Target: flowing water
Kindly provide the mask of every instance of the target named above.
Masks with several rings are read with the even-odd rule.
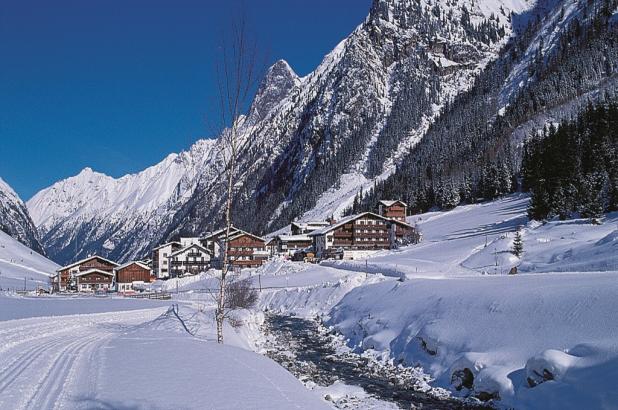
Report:
[[[396,403],[400,408],[447,409],[473,409],[490,408],[447,397],[437,397],[428,386],[428,376],[424,374],[420,368],[410,368],[383,363],[348,351],[337,349],[333,336],[323,330],[317,322],[296,317],[276,315],[267,316],[266,331],[277,340],[268,349],[267,355],[279,363],[302,381],[311,381],[321,386],[329,386],[338,381],[348,385],[359,386],[372,396],[380,400]]]

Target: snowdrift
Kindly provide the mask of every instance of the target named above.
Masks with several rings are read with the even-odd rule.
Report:
[[[560,401],[554,402],[572,408],[575,399],[579,403],[588,403],[589,408],[601,408],[604,402],[618,404],[618,393],[605,382],[593,388],[591,380],[602,379],[609,366],[615,374],[618,370],[611,364],[618,364],[618,317],[615,313],[618,296],[618,276],[614,273],[587,273],[583,274],[566,274],[495,276],[451,279],[411,279],[405,282],[392,281],[354,288],[332,311],[330,323],[347,337],[351,346],[364,350],[388,351],[392,357],[409,365],[420,364],[435,377],[440,385],[476,395],[501,398],[504,405],[512,404],[521,409],[520,400],[530,399],[529,405],[536,408],[540,396],[550,396],[557,401],[557,392],[544,384],[558,385]],[[582,390],[582,383],[591,388]]]

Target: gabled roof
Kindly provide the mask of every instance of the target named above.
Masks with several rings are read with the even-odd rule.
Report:
[[[114,271],[118,271],[123,269],[131,265],[135,264],[145,269],[150,270],[151,270],[151,268],[145,264],[139,261],[131,261],[115,268],[114,267]]]
[[[208,235],[199,239],[203,240],[207,240],[219,235],[223,234],[226,230],[226,228],[223,228],[216,231],[212,232]],[[232,226],[230,229],[230,236],[240,230],[239,229]]]
[[[177,245],[182,246],[182,244],[180,242],[176,241],[172,241],[160,245],[154,248],[153,247],[153,251],[157,250],[170,245]]]
[[[114,276],[114,273],[109,272],[94,268],[81,272],[78,273],[74,276],[82,276],[90,274],[95,273],[101,274],[109,276]]]
[[[245,235],[252,237],[257,240],[262,241],[266,243],[266,239],[242,230],[238,230],[232,235],[231,235],[229,239],[232,240]]]
[[[330,226],[313,232],[308,234],[308,236],[317,236],[325,234],[333,230],[338,228],[343,225],[352,221],[366,216],[370,216],[389,222],[394,223],[412,228],[412,226],[404,222],[399,221],[376,214],[372,212],[365,212],[358,214],[349,216]]]
[[[211,252],[209,250],[200,245],[196,244],[193,244],[186,247],[176,251],[169,255],[168,258],[170,258],[185,252],[191,249],[192,248],[198,248],[202,251],[209,254],[210,256]]]
[[[110,264],[114,265],[114,267],[120,266],[119,265],[119,264],[115,262],[102,257],[97,255],[93,255],[93,256],[88,257],[78,261],[66,266],[60,268],[56,270],[58,272],[80,265],[90,260],[95,259],[99,259]]]
[[[397,203],[399,203],[404,206],[407,207],[407,204],[404,202],[400,200],[380,200],[379,203],[385,205],[383,206],[389,207]]]

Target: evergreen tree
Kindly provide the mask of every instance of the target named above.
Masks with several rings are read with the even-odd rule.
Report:
[[[520,230],[517,230],[515,234],[515,239],[514,237],[512,252],[515,256],[520,257],[523,253],[523,239]]]

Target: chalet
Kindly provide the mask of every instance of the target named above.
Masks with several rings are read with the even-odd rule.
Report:
[[[218,259],[219,254],[222,252],[222,248],[223,242],[225,238],[227,230],[225,228],[213,232],[206,236],[200,239],[201,245],[209,251],[211,255]],[[230,236],[240,231],[240,230],[232,226],[230,229]]]
[[[114,281],[114,269],[119,266],[117,263],[95,255],[58,269],[56,277],[54,281],[54,287],[56,291],[62,291],[73,290],[86,291],[102,289],[112,289]]]
[[[381,200],[378,205],[379,209],[378,214],[384,217],[396,220],[403,222],[406,222],[407,208],[407,204],[402,201],[396,200]]]
[[[312,246],[313,242],[312,238],[307,235],[301,234],[295,235],[279,235],[275,238],[277,245],[277,253],[281,255],[285,255],[292,256],[296,251],[303,250],[307,248]]]
[[[153,249],[152,256],[152,269],[154,274],[157,278],[162,279],[169,278],[170,274],[169,269],[169,261],[168,257],[174,252],[182,248],[182,243],[174,241],[167,243],[163,244]]]
[[[244,268],[252,268],[261,266],[268,258],[269,254],[266,248],[266,240],[255,235],[239,230],[235,234],[230,236],[229,240],[228,259],[231,264],[235,267]]]
[[[116,285],[117,291],[123,293],[135,290],[134,285],[148,283],[151,281],[151,275],[152,271],[150,267],[141,262],[134,261],[125,264],[114,269],[114,273],[116,278]]]
[[[379,250],[389,249],[393,248],[406,237],[414,235],[414,227],[406,223],[369,212],[351,216],[325,228],[309,233],[313,240],[313,246],[318,257],[323,258],[339,257],[353,259],[367,256]]]
[[[209,250],[198,244],[192,244],[188,246],[176,251],[169,255],[169,272],[171,277],[180,277],[189,274],[196,274],[207,271],[210,267],[212,256]]]
[[[305,235],[317,230],[322,229],[329,226],[331,222],[325,221],[298,222],[291,222],[290,228],[291,226],[291,233],[294,237],[294,235]]]

